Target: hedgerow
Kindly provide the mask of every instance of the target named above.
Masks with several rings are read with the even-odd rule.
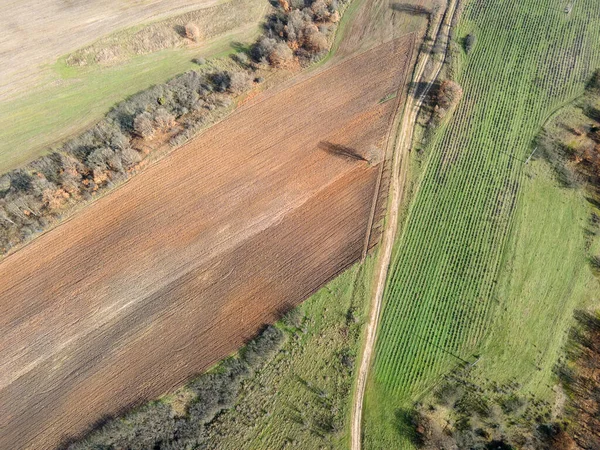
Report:
[[[241,351],[240,355],[226,359],[214,370],[200,376],[185,386],[193,395],[183,415],[178,415],[170,404],[164,401],[154,401],[134,410],[120,418],[113,418],[105,420],[103,425],[80,440],[67,443],[61,448],[72,450],[107,450],[184,449],[201,447],[206,438],[205,428],[220,412],[233,406],[242,382],[265,364],[279,351],[285,339],[285,334],[279,329],[273,326],[268,326]]]
[[[188,137],[190,128],[194,131],[203,124],[209,111],[228,106],[232,98],[252,86],[252,78],[243,68],[238,71],[217,71],[205,73],[190,71],[174,78],[166,83],[154,86],[133,96],[118,104],[94,127],[69,140],[55,150],[23,167],[14,170],[0,177],[0,254],[5,253],[15,246],[48,227],[52,220],[64,214],[75,204],[124,181],[134,173],[140,162],[148,156],[148,151],[138,142],[150,140],[158,134]],[[180,144],[182,139],[173,139],[172,144]]]

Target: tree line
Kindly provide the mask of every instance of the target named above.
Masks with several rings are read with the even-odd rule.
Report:
[[[118,104],[94,127],[67,141],[58,148],[26,165],[0,176],[0,254],[5,253],[34,234],[47,228],[51,220],[60,216],[78,201],[90,199],[94,194],[118,184],[131,176],[138,165],[149,153],[143,147],[135,143],[140,140],[150,140],[158,133],[167,133],[179,122],[184,130],[192,123],[202,122],[206,116],[206,112],[229,105],[232,97],[247,89],[252,83],[252,79],[247,72],[216,71],[203,74],[196,71],[189,71],[163,84],[159,84],[137,94]]]
[[[168,402],[159,400],[147,404],[119,417],[105,418],[97,428],[80,439],[67,442],[60,448],[67,450],[141,450],[149,449],[166,450],[201,448],[206,441],[205,428],[220,412],[233,406],[236,400],[241,385],[254,371],[258,370],[274,357],[285,341],[285,333],[275,326],[268,326],[241,350],[238,356],[228,358],[211,371],[200,376],[187,385],[186,389],[193,394],[183,414],[177,413]]]

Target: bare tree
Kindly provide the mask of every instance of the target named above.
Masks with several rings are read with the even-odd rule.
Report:
[[[151,114],[147,112],[144,112],[135,117],[133,127],[136,134],[145,139],[151,137],[154,133],[154,122]]]
[[[174,115],[170,113],[164,108],[160,108],[156,110],[154,116],[154,120],[158,128],[162,129],[166,129],[172,127],[175,123],[175,119]]]
[[[317,30],[313,30],[311,26],[311,32],[307,34],[305,41],[305,47],[310,51],[314,53],[320,53],[328,49],[328,43],[327,38],[324,34]]]
[[[276,67],[282,66],[293,59],[293,52],[285,42],[278,42],[274,47],[270,53],[268,57],[270,64]]]
[[[235,72],[231,73],[230,80],[230,85],[229,89],[233,94],[238,94],[246,90],[250,85],[252,81],[252,77],[248,73],[244,71]]]

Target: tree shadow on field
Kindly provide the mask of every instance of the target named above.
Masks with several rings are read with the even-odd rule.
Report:
[[[599,209],[600,209],[600,200],[596,198],[590,196],[586,196],[585,199],[588,203]],[[600,189],[596,191],[598,191],[598,197],[600,197]]]
[[[335,156],[350,160],[367,161],[367,159],[363,156],[356,150],[352,148],[343,145],[335,144],[326,141],[322,141],[318,144],[318,148],[322,150]]]
[[[392,3],[390,7],[395,11],[407,13],[413,15],[419,15],[428,16],[433,12],[423,6],[419,5],[415,5],[407,3],[400,3]]]
[[[140,403],[131,403],[130,405],[120,408],[114,414],[105,414],[88,426],[80,433],[76,435],[64,435],[56,448],[58,450],[68,450],[73,445],[83,440],[87,437],[104,428],[106,425],[120,417],[124,416],[128,413],[133,411],[135,408],[140,406]]]
[[[184,26],[182,25],[175,25],[174,24],[173,29],[180,37],[185,38],[187,37],[186,30]]]
[[[250,50],[250,45],[242,43],[243,42],[237,41],[233,41],[230,43],[230,47],[239,53],[245,53],[249,54]]]

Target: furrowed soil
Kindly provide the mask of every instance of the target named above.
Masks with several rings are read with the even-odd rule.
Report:
[[[343,145],[363,155],[373,146],[382,149],[398,101],[379,101],[404,87],[414,44],[414,34],[382,45],[274,94],[268,94],[239,111],[66,222],[0,263],[0,414],[0,448],[51,448],[66,438],[82,432],[103,416],[155,397],[175,387],[237,349],[261,327],[300,302],[362,255],[379,167],[323,149]]]

